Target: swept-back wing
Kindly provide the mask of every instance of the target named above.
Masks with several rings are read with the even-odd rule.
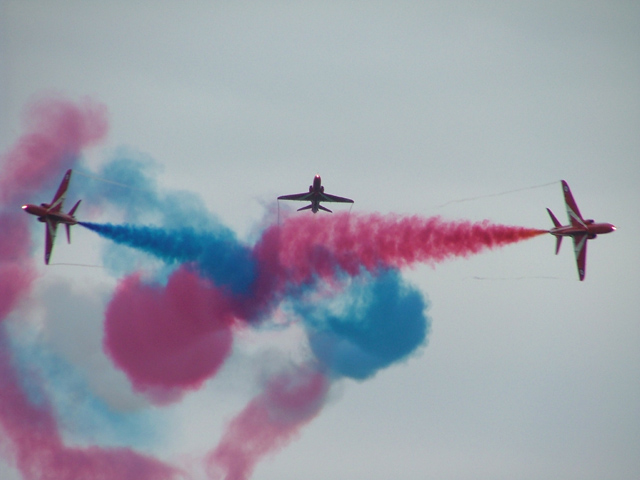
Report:
[[[351,199],[334,195],[323,193],[321,193],[322,201],[328,202],[347,203],[353,203],[355,202]]]
[[[45,264],[49,264],[49,260],[51,255],[56,236],[58,223],[49,219],[46,220],[45,237]]]
[[[583,219],[575,201],[573,197],[570,189],[566,181],[563,180],[561,181],[569,220],[572,226],[576,227],[580,226],[584,227],[585,223]]]
[[[280,196],[276,198],[278,198],[278,200],[287,200],[306,201],[310,201],[314,193],[310,192],[305,193],[293,194]]]
[[[59,187],[50,205],[50,211],[54,212],[59,211],[62,209],[64,201],[66,197],[66,193],[68,188],[72,172],[70,168],[65,174]]]
[[[588,236],[586,234],[573,236],[574,248],[576,259],[579,276],[580,281],[584,280],[586,273],[586,257]]]

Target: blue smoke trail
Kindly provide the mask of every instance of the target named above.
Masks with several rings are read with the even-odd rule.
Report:
[[[121,147],[115,151],[112,159],[95,171],[86,170],[88,174],[82,173],[82,169],[76,170],[77,176],[70,186],[74,190],[71,196],[83,198],[79,219],[88,212],[116,208],[123,217],[124,223],[133,224],[152,224],[166,229],[177,230],[190,227],[197,232],[204,231],[217,231],[222,228],[219,219],[207,209],[202,199],[199,195],[186,191],[166,191],[158,186],[157,176],[163,168],[149,156],[133,149]],[[104,265],[116,276],[130,273],[138,264],[139,256],[136,252],[123,250],[115,244],[108,244],[104,253]],[[168,267],[176,266],[180,260],[164,256],[163,260],[169,260]],[[170,272],[171,268],[156,273],[159,281]],[[202,271],[203,275],[213,270],[205,267]]]
[[[256,273],[256,264],[252,257],[251,250],[240,244],[232,231],[222,227],[214,231],[198,231],[188,227],[170,230],[155,227],[145,226],[101,224],[80,221],[79,224],[117,243],[133,247],[153,255],[170,264],[195,263],[199,272],[205,277],[213,281],[216,285],[229,287],[234,294],[247,293],[254,281]]]

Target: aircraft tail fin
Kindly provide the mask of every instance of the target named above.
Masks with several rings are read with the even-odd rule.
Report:
[[[553,223],[556,228],[561,226],[561,224],[549,208],[547,208],[547,210],[550,216]]]
[[[562,226],[561,224],[549,208],[547,208],[547,210],[555,227],[557,228]],[[562,240],[562,236],[558,235],[557,237],[556,235],[556,255],[559,253],[561,245]]]
[[[312,208],[312,206],[314,205],[310,204],[304,207],[299,208],[297,211],[307,210]]]
[[[73,216],[78,207],[81,202],[81,200],[77,200],[79,201],[72,207],[72,209],[67,213],[71,216]]]
[[[76,203],[68,213],[69,216],[73,217],[78,207],[82,200],[78,200]],[[67,239],[69,244],[71,243],[71,239],[70,230],[71,225],[69,224],[65,224],[66,229]]]
[[[334,213],[331,210],[319,204],[318,207],[320,209],[325,211],[329,213]]]
[[[557,256],[559,253],[562,241],[563,236],[557,236],[556,239],[556,250],[555,252]]]

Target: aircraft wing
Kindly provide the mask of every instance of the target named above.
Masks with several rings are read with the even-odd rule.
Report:
[[[574,248],[579,276],[580,281],[584,280],[586,273],[586,261],[587,243],[588,237],[585,233],[584,235],[577,235],[573,237],[574,244]]]
[[[49,264],[49,262],[56,236],[58,223],[47,219],[45,225],[46,230],[45,237],[45,264]]]
[[[54,212],[62,210],[62,208],[71,177],[72,171],[70,168],[65,174],[57,191],[50,205],[50,210]]]
[[[278,198],[278,200],[285,200],[306,201],[311,201],[313,194],[312,192],[307,192],[305,193],[293,194],[280,196],[276,198]]]
[[[355,202],[351,199],[346,198],[334,195],[323,193],[321,195],[323,201],[327,202],[348,203],[353,203]]]
[[[573,197],[570,189],[566,181],[561,180],[563,191],[568,217],[570,222],[572,226],[576,227],[585,226],[585,224],[577,205]]]

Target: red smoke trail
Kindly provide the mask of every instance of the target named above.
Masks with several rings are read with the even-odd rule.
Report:
[[[27,294],[35,274],[30,254],[31,246],[28,224],[29,218],[17,207],[37,191],[53,180],[59,181],[60,173],[76,161],[81,149],[98,141],[106,134],[107,122],[105,108],[87,101],[81,107],[62,99],[46,99],[35,103],[27,113],[26,120],[27,133],[18,140],[15,146],[2,156],[0,164],[0,265],[0,323],[16,305],[19,299]]]
[[[175,478],[179,471],[150,457],[141,455],[127,448],[103,449],[97,447],[81,448],[71,448],[64,445],[52,413],[47,406],[34,406],[26,396],[20,387],[7,352],[7,344],[0,330],[0,405],[2,434],[12,440],[13,460],[25,479],[73,480],[77,479],[92,480],[102,479],[159,480]]]
[[[268,384],[264,392],[248,404],[245,408],[228,426],[219,445],[210,453],[207,460],[209,473],[215,479],[223,478],[227,480],[244,480],[249,478],[259,460],[289,443],[302,427],[318,414],[324,402],[330,383],[323,374],[307,366],[296,371],[273,378]]]
[[[174,478],[181,472],[152,458],[124,448],[104,449],[98,447],[76,448],[64,446],[54,415],[45,398],[34,405],[23,389],[14,365],[4,323],[7,317],[28,294],[36,273],[31,254],[31,245],[28,222],[35,220],[23,213],[19,206],[26,201],[50,201],[50,197],[31,199],[31,195],[41,195],[45,185],[59,181],[61,172],[72,166],[83,148],[100,140],[106,134],[107,122],[105,108],[87,101],[78,105],[61,99],[39,101],[28,113],[27,133],[21,137],[13,148],[3,156],[0,165],[0,280],[0,437],[2,441],[0,452],[17,467],[24,478],[29,480],[122,479],[163,479]]]
[[[104,107],[87,101],[80,107],[64,99],[44,99],[31,106],[25,118],[27,132],[17,142],[15,146],[2,156],[0,164],[0,235],[0,323],[15,306],[17,301],[28,291],[35,274],[30,256],[31,243],[28,227],[29,219],[16,206],[30,199],[34,193],[53,180],[57,182],[62,172],[76,161],[81,149],[98,141],[105,136],[107,129],[107,119]]]
[[[82,149],[95,144],[104,138],[108,129],[106,108],[87,99],[79,105],[64,99],[53,99],[47,98],[34,103],[27,112],[25,125],[27,133],[23,135],[12,149],[3,156],[2,175],[0,179],[0,204],[4,205],[17,201],[24,202],[23,198],[28,198],[36,191],[53,180],[58,183],[61,173],[73,166]]]
[[[14,213],[0,211],[0,324],[30,289],[32,283],[36,276],[31,253],[31,242],[26,215],[19,216]]]
[[[416,263],[425,263],[432,265],[456,257],[468,257],[486,250],[500,247],[536,236],[547,232],[542,230],[493,224],[486,220],[481,222],[459,221],[446,221],[439,217],[428,218],[417,216],[406,217],[375,214],[339,214],[330,217],[326,216],[321,219],[300,216],[288,219],[279,230],[279,260],[289,276],[293,275],[293,282],[305,281],[311,274],[331,275],[337,267],[354,276],[363,267],[371,272],[381,267],[403,268]]]
[[[304,284],[317,277],[328,281],[340,270],[350,275],[357,275],[363,268],[373,273],[382,268],[404,268],[420,262],[432,265],[457,257],[465,258],[485,251],[521,241],[547,232],[543,230],[494,224],[486,220],[481,222],[459,221],[447,221],[439,217],[404,216],[373,214],[345,214],[318,217],[314,216],[296,216],[285,220],[281,226],[275,225],[266,230],[255,248],[255,254],[262,268],[256,286],[258,296],[264,299],[289,285]]]

